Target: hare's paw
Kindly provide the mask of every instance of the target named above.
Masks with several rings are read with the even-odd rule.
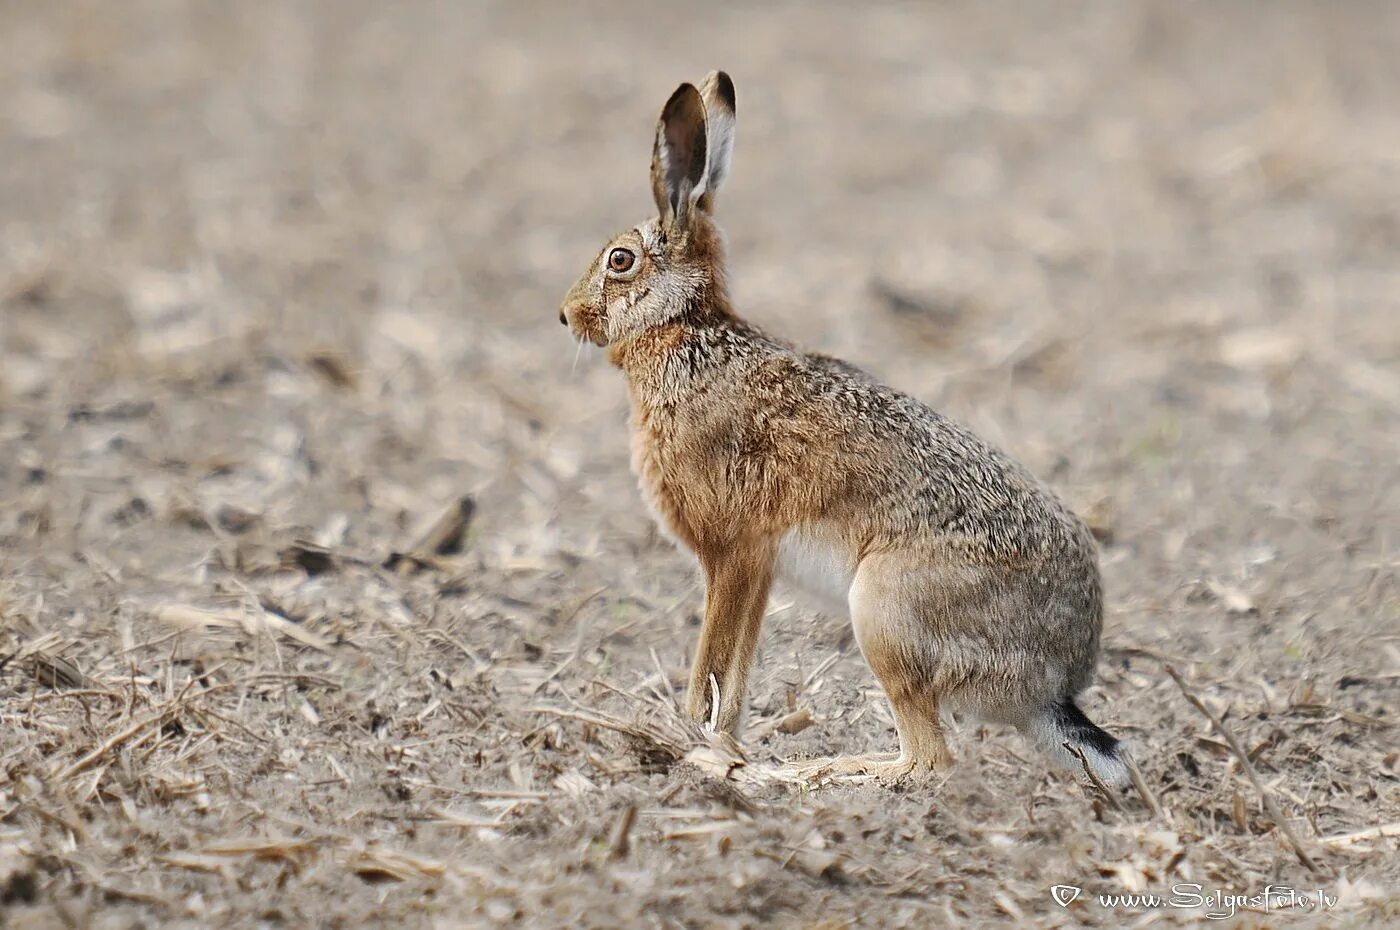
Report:
[[[876,753],[871,754],[791,761],[783,766],[782,771],[786,778],[812,787],[839,784],[863,784],[873,782],[892,784],[913,780],[920,780],[949,769],[953,763],[951,757],[945,753],[932,754],[927,758],[904,753]]]
[[[795,760],[784,765],[784,771],[798,781],[814,786],[843,783],[860,784],[876,780],[883,782],[898,781],[913,773],[917,767],[912,760],[903,757],[897,753],[876,753],[861,755],[846,755],[826,758]]]

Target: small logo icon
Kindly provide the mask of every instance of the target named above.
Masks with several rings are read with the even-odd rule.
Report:
[[[1080,896],[1083,890],[1079,887],[1068,885],[1053,885],[1050,890],[1052,896],[1056,903],[1063,908],[1066,908]]]

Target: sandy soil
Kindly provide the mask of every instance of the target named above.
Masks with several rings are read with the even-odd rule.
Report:
[[[0,729],[0,926],[39,928],[561,925],[597,927],[1098,926],[1199,921],[1203,910],[1100,905],[1096,894],[1171,888],[1259,894],[1270,882],[1337,897],[1329,914],[1243,913],[1243,925],[1394,925],[1400,918],[1396,728],[1400,677],[1400,10],[1392,4],[1142,4],[741,5],[269,2],[131,3],[0,4]],[[1013,733],[961,722],[950,776],[918,786],[796,786],[771,777],[780,760],[895,746],[890,717],[841,617],[822,617],[778,590],[753,679],[751,728],[741,747],[711,744],[675,716],[702,598],[693,567],[654,530],[628,473],[623,379],[591,349],[579,353],[555,320],[559,298],[608,234],[645,217],[651,124],[671,88],[725,66],[740,93],[736,169],[722,202],[740,308],[757,323],[855,362],[977,429],[1051,481],[1101,535],[1109,608],[1101,673],[1085,709],[1131,743],[1159,812],[1132,798],[1120,809],[1047,765]],[[473,512],[463,540],[425,538],[466,497]],[[1188,694],[1244,748],[1260,785]],[[1050,898],[1055,883],[1087,889],[1066,909]]]

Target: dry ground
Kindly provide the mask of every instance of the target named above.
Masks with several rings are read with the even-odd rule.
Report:
[[[0,685],[0,924],[11,927],[478,925],[697,927],[1176,924],[1203,912],[1100,907],[1093,894],[1197,882],[1209,890],[1257,892],[1272,881],[1339,897],[1327,916],[1244,914],[1247,925],[1400,923],[1400,839],[1346,834],[1400,821],[1396,731],[1400,673],[1400,7],[1392,4],[704,4],[705,13],[665,4],[11,2],[0,4]],[[747,764],[680,725],[673,712],[702,601],[692,567],[653,530],[628,474],[622,378],[590,349],[580,355],[556,322],[557,300],[608,234],[645,216],[651,121],[672,86],[722,65],[736,76],[741,117],[734,175],[722,203],[740,306],[758,323],[853,360],[983,432],[1049,479],[1100,531],[1110,607],[1091,715],[1130,740],[1161,814],[1134,800],[1119,811],[1044,763],[1013,733],[960,725],[957,770],[935,785],[802,788],[764,778],[776,760],[895,745],[889,716],[843,622],[776,594],[755,675]],[[1169,664],[1242,745],[1312,869],[1302,863],[1226,741],[1164,671]],[[466,496],[476,504],[462,545],[422,543],[429,524]],[[1056,882],[1090,889],[1067,910],[1049,898]]]

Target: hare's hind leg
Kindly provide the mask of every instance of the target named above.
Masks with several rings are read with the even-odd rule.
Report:
[[[891,694],[890,702],[894,712],[901,749],[896,753],[875,753],[801,761],[790,764],[791,769],[806,780],[842,779],[847,777],[872,776],[877,780],[892,782],[942,771],[951,767],[953,759],[946,743],[936,700],[903,693],[898,699]]]
[[[923,607],[909,596],[902,564],[875,556],[863,562],[857,572],[848,598],[857,642],[888,697],[894,715],[899,741],[899,753],[841,757],[800,763],[795,767],[806,777],[869,775],[884,780],[895,780],[945,770],[953,763],[940,714],[937,681],[932,673],[934,657],[927,654],[928,624],[920,612]]]

